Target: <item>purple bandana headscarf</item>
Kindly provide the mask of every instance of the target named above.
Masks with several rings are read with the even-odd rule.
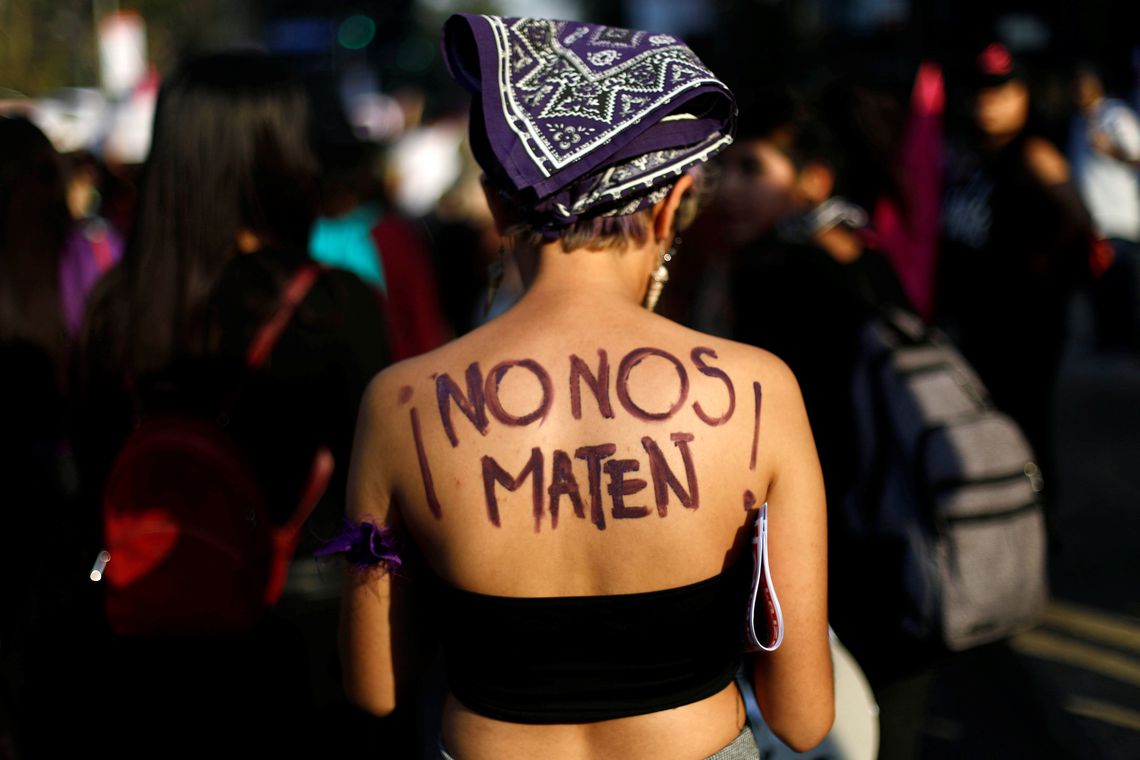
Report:
[[[528,221],[553,240],[579,218],[630,214],[660,199],[681,174],[731,144],[736,105],[730,92],[684,43],[672,36],[578,22],[456,14],[445,23],[441,41],[444,59],[454,79],[473,93],[470,125],[472,149],[492,185],[528,214]]]

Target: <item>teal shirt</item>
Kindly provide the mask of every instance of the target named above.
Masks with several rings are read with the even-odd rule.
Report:
[[[351,271],[367,283],[386,291],[386,282],[379,252],[371,233],[383,214],[376,203],[367,203],[340,217],[319,217],[314,225],[310,239],[310,250],[313,258],[322,264]]]

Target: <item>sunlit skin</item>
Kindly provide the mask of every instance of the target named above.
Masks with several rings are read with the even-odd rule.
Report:
[[[1073,99],[1079,110],[1085,113],[1091,113],[1096,106],[1104,99],[1105,94],[1103,85],[1098,75],[1090,71],[1082,71],[1077,74],[1073,86]],[[1101,153],[1120,161],[1129,161],[1129,157],[1121,151],[1108,134],[1095,128],[1090,128],[1088,138],[1093,148]]]
[[[719,215],[722,219],[725,242],[731,247],[740,247],[771,234],[780,223],[792,215],[810,210],[829,198],[834,188],[835,178],[833,170],[822,162],[808,161],[799,169],[789,156],[772,140],[764,139],[741,140],[726,152],[722,165],[722,179],[719,185],[716,202]],[[820,232],[814,241],[839,262],[850,263],[862,254],[862,246],[848,229],[839,226]]]
[[[1074,100],[1079,109],[1083,111],[1090,111],[1104,96],[1103,87],[1098,77],[1090,72],[1084,71],[1077,75],[1074,84]]]
[[[975,101],[975,122],[991,147],[1000,147],[1013,139],[1025,128],[1029,113],[1029,94],[1025,83],[1017,78],[1002,85],[982,88],[978,91]]]
[[[979,89],[975,101],[975,121],[982,134],[984,147],[992,151],[997,151],[1009,144],[1025,129],[1029,114],[1029,92],[1025,82],[1019,79],[1014,79],[1002,85]],[[1035,177],[1045,186],[1057,185],[1069,181],[1069,167],[1064,158],[1051,143],[1037,136],[1033,136],[1026,140],[1024,154],[1026,164]]]
[[[556,393],[549,371],[532,359],[501,361],[483,380],[478,361],[466,368],[466,393],[446,372],[435,375],[440,426],[455,449],[461,443],[452,419],[453,405],[469,422],[472,430],[485,437],[489,432],[488,409],[497,423],[514,427],[541,426],[551,411]],[[623,413],[645,422],[670,420],[686,405],[690,390],[689,368],[669,352],[654,347],[641,347],[627,353],[621,360],[614,385]],[[528,478],[532,480],[535,533],[542,529],[549,494],[550,528],[557,529],[559,495],[571,497],[577,517],[585,517],[579,497],[581,490],[567,451],[553,451],[553,483],[544,491],[547,456],[540,448],[533,448],[523,469],[515,476],[492,456],[482,456],[482,474],[488,520],[497,527],[501,526],[496,483],[513,492],[519,489]],[[669,437],[681,454],[688,488],[682,486],[655,440],[647,435],[640,439],[650,465],[658,515],[667,516],[667,486],[685,507],[699,509],[699,491],[688,443],[694,440],[693,433],[673,432]],[[635,367],[653,356],[670,362],[678,377],[677,397],[663,410],[644,410],[635,400],[630,378]],[[585,383],[594,397],[602,419],[615,419],[611,403],[607,353],[599,348],[599,366],[594,374],[579,356],[570,354],[568,379],[571,414],[576,421],[582,419],[581,383]],[[503,407],[499,399],[502,381],[513,367],[527,368],[542,391],[535,407],[526,414],[514,414]],[[727,393],[727,408],[721,416],[709,417],[699,401],[692,401],[692,411],[703,424],[714,427],[728,423],[735,410],[735,390],[731,378],[720,368],[708,365],[708,358],[717,359],[715,349],[695,347],[690,353],[693,368],[702,375],[720,379]],[[605,462],[614,519],[646,516],[649,510],[624,507],[624,496],[639,492],[646,482],[626,479],[624,473],[641,469],[638,460],[622,460],[617,463]],[[574,458],[584,460],[590,486],[592,520],[600,530],[606,527],[600,496],[599,474],[603,461],[617,450],[612,442],[578,449]],[[410,419],[427,505],[436,519],[443,519],[430,463],[423,448],[423,432],[415,406]],[[409,385],[401,387],[396,403],[405,405],[414,394]],[[758,383],[753,383],[757,390],[756,409],[758,430],[760,400]],[[749,469],[755,469],[754,455]]]
[[[734,248],[769,235],[781,221],[795,209],[796,168],[791,159],[770,141],[763,139],[745,139],[737,142],[726,151],[721,159],[721,175],[716,194],[715,207],[723,220],[724,242]]]
[[[557,241],[520,254],[528,290],[505,314],[443,348],[388,368],[373,381],[363,401],[349,477],[348,516],[389,525],[413,541],[434,573],[457,588],[500,597],[590,596],[646,592],[704,581],[749,558],[748,530],[759,504],[768,501],[772,564],[787,628],[781,649],[749,659],[757,695],[770,727],[790,744],[805,751],[823,739],[833,720],[833,685],[827,637],[826,524],[822,479],[798,385],[785,364],[759,349],[696,333],[642,308],[651,272],[676,235],[675,214],[691,178],[685,177],[651,211],[647,238],[617,248],[564,250]],[[706,757],[735,739],[746,719],[740,694],[731,683],[714,695],[670,710],[581,724],[531,725],[496,720],[473,711],[449,695],[442,713],[442,742],[449,752],[464,760],[516,757],[560,759]],[[346,581],[341,648],[348,697],[363,709],[384,716],[413,695],[416,662],[408,596],[421,587],[407,577],[353,575]],[[463,625],[493,625],[493,621],[464,621]],[[764,413],[757,412],[762,385]]]

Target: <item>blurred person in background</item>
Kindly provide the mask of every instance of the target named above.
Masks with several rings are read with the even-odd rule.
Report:
[[[907,304],[901,288],[886,256],[867,245],[867,212],[834,193],[843,164],[827,126],[793,99],[770,110],[768,122],[749,123],[746,116],[736,142],[720,159],[720,177],[712,213],[720,224],[734,257],[734,339],[770,350],[787,362],[800,383],[820,457],[830,504],[838,506],[852,478],[850,384],[860,328],[879,306]],[[772,289],[764,299],[751,299],[748,293],[756,288]]]
[[[72,336],[78,335],[84,315],[87,295],[99,279],[121,259],[124,241],[118,230],[101,215],[103,170],[96,158],[88,152],[77,152],[67,156],[68,176],[67,198],[71,215],[77,222],[64,259],[61,283],[67,329]]]
[[[160,377],[154,385],[181,393],[195,390],[192,383],[179,383],[182,370],[191,378],[203,367],[211,373],[240,355],[291,274],[310,260],[308,245],[317,210],[317,163],[310,144],[307,94],[282,63],[260,54],[233,52],[189,60],[165,80],[151,149],[143,174],[137,213],[123,261],[102,284],[87,323],[82,368],[86,392],[99,391],[120,398]],[[364,385],[389,358],[377,297],[359,278],[341,270],[325,269],[276,350],[266,395],[250,410],[248,422],[236,423],[258,451],[273,442],[306,450],[319,440],[331,444],[343,477],[357,402]],[[288,472],[271,477],[271,487],[287,505],[304,473]],[[281,404],[301,400],[300,417],[279,420]],[[130,420],[120,419],[101,434],[112,435]],[[262,454],[275,469],[283,464],[275,454]]]
[[[843,183],[844,158],[830,128],[793,94],[753,121],[743,118],[737,141],[718,159],[720,178],[710,213],[732,248],[733,338],[769,350],[788,363],[800,385],[822,469],[829,508],[829,621],[864,670],[879,702],[880,747],[883,757],[909,757],[919,738],[921,701],[916,703],[914,690],[899,694],[899,678],[920,666],[914,655],[883,644],[889,637],[883,626],[867,626],[867,620],[875,616],[864,589],[875,558],[858,555],[856,543],[847,536],[843,509],[855,481],[859,458],[852,395],[862,329],[882,309],[910,306],[890,262],[877,247],[864,210],[835,192]],[[886,582],[903,581],[888,574]]]
[[[321,209],[309,244],[315,260],[352,271],[378,290],[384,305],[392,360],[399,360],[437,348],[452,335],[439,299],[440,282],[427,244],[417,224],[405,216],[387,196],[376,170],[378,149],[354,137],[337,102],[326,103],[318,136],[318,151],[322,169],[320,181]]]
[[[0,624],[0,724],[8,727],[25,679],[24,655],[29,636],[53,601],[50,590],[57,557],[33,537],[51,536],[52,548],[62,554],[76,549],[74,524],[76,480],[71,452],[67,389],[69,359],[87,294],[105,265],[118,254],[111,244],[104,252],[108,261],[101,262],[69,210],[67,166],[44,133],[25,117],[0,118],[0,368],[0,470],[5,494],[0,512],[0,593],[6,603]]]
[[[1030,90],[1023,73],[1005,46],[995,42],[984,49],[975,61],[972,135],[950,147],[945,177],[937,287],[937,318],[978,372],[998,408],[1012,416],[1025,433],[1038,458],[1046,484],[1053,470],[1052,405],[1057,372],[1066,333],[1067,304],[1073,291],[1087,281],[1093,229],[1066,160],[1050,142],[1034,133],[1030,126]]]
[[[1096,235],[1111,246],[1114,259],[1094,284],[1093,297],[1098,336],[1104,347],[1140,350],[1140,171],[1140,119],[1123,101],[1107,97],[1100,73],[1089,64],[1077,69],[1073,84],[1074,101],[1078,111],[1071,124],[1068,156],[1078,188],[1092,218]]]
[[[370,232],[383,213],[379,197],[379,185],[372,179],[373,148],[348,135],[342,141],[329,138],[318,142],[318,154],[320,162],[320,213],[315,223],[310,241],[310,249],[314,259],[326,265],[350,271],[382,293],[387,285],[379,254]]]
[[[472,154],[465,138],[461,147],[463,155],[459,176],[441,197],[430,214],[425,218],[434,246],[444,308],[457,336],[465,334],[510,306],[520,294],[521,289],[516,268],[508,261],[500,263],[499,250],[501,240],[485,198],[481,179],[482,173]],[[506,266],[501,281],[489,304],[487,297],[491,278],[499,264]]]
[[[769,501],[771,563],[789,584],[780,591],[786,632],[779,650],[754,655],[746,664],[767,722],[790,745],[805,750],[819,743],[833,722],[833,694],[826,619],[826,525],[822,484],[798,387],[784,364],[764,351],[701,334],[650,313],[666,277],[670,248],[692,210],[694,170],[730,142],[735,106],[727,88],[676,37],[582,23],[456,15],[444,27],[442,48],[452,74],[472,95],[471,146],[486,175],[484,192],[528,290],[506,313],[436,351],[393,366],[369,386],[354,452],[350,512],[357,525],[345,550],[363,566],[347,580],[342,635],[350,698],[379,715],[416,708],[417,656],[431,644],[415,625],[414,605],[438,616],[448,690],[436,757],[670,757],[759,758],[734,678],[742,657],[741,627],[751,566],[747,537],[758,508]],[[406,538],[398,571],[387,547],[394,536]],[[592,74],[556,87],[557,78],[583,67]],[[548,152],[528,154],[515,126]]]
[[[293,511],[318,447],[329,446],[337,464],[328,498],[309,523],[327,535],[339,529],[344,478],[357,406],[366,383],[388,361],[385,327],[374,292],[351,273],[322,270],[284,330],[265,369],[247,376],[245,356],[252,339],[279,303],[283,285],[310,261],[307,245],[317,210],[317,165],[310,145],[308,99],[304,89],[279,62],[259,54],[232,52],[189,60],[168,76],[159,97],[151,149],[143,174],[134,226],[122,260],[96,288],[84,328],[78,371],[80,382],[76,442],[89,509],[87,565],[101,547],[98,506],[108,468],[139,413],[215,414],[240,385],[237,402],[229,405],[227,430],[249,459],[266,495],[271,520],[283,522]],[[313,717],[306,650],[293,623],[272,617],[247,636],[120,638],[107,636],[91,591],[81,592],[74,616],[42,631],[39,687],[28,694],[28,712],[40,721],[34,732],[49,755],[58,736],[50,730],[59,714],[83,714],[120,749],[146,750],[148,740],[214,747],[224,727],[239,734],[225,739],[283,748],[302,746]],[[101,683],[111,690],[95,705],[60,705],[59,683]],[[331,655],[332,621],[323,633]],[[158,672],[155,657],[170,661]]]
[[[4,249],[0,324],[6,337],[23,337],[48,350],[61,367],[68,344],[77,337],[89,293],[101,276],[121,258],[122,238],[97,215],[97,203],[93,200],[96,169],[92,160],[78,155],[60,156],[48,139],[33,123],[22,118],[0,118],[0,148],[3,152]]]
[[[447,311],[442,302],[443,272],[451,266],[451,262],[433,257],[419,224],[407,218],[394,206],[389,205],[369,232],[378,251],[385,278],[385,312],[389,321],[392,360],[400,360],[425,353],[439,347],[455,334],[455,329],[446,319]]]

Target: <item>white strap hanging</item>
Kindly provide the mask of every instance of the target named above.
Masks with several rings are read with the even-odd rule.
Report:
[[[753,573],[747,612],[747,647],[749,651],[774,651],[781,645],[784,633],[782,613],[770,572],[767,530],[767,502],[761,506],[755,522],[752,539]]]

